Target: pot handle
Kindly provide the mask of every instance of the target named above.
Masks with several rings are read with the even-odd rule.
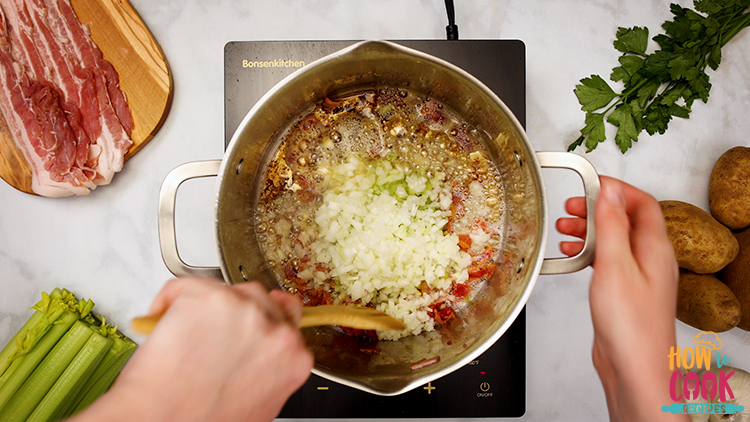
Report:
[[[218,176],[222,160],[210,160],[185,163],[172,170],[165,178],[162,184],[159,197],[158,218],[158,225],[159,241],[163,260],[168,269],[176,276],[191,276],[224,279],[220,267],[197,267],[186,264],[181,258],[177,249],[175,226],[175,201],[178,188],[184,181],[194,178]]]
[[[587,227],[583,250],[573,257],[555,258],[548,258],[543,260],[540,274],[559,274],[575,272],[583,269],[593,262],[595,249],[595,239],[594,214],[595,204],[600,192],[600,182],[598,174],[592,164],[586,159],[576,154],[564,152],[536,152],[541,167],[570,169],[578,173],[583,181],[587,211]]]

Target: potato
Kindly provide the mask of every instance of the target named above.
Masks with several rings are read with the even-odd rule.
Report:
[[[744,330],[750,331],[750,228],[735,235],[739,243],[740,248],[738,256],[721,272],[720,277],[733,292],[740,302],[742,310],[742,317],[738,327]]]
[[[711,214],[720,222],[731,229],[736,230],[747,228],[750,224],[750,148],[739,146],[730,149],[720,156],[713,168],[709,182],[709,209]]]
[[[661,208],[665,219],[668,237],[674,249],[679,266],[695,273],[702,274],[716,273],[736,258],[740,246],[731,231],[720,223],[704,210],[691,204],[679,201],[660,201]]]
[[[740,302],[728,286],[712,275],[704,274],[696,274],[681,268],[679,279],[677,305],[677,319],[693,327],[703,331],[723,332],[731,329],[739,324],[741,316],[741,307]]]

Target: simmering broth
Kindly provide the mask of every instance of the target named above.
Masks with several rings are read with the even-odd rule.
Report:
[[[455,317],[457,311],[467,305],[495,271],[505,233],[506,210],[502,177],[483,148],[480,133],[433,99],[402,89],[380,88],[333,99],[327,98],[299,117],[287,131],[267,170],[254,224],[265,258],[283,288],[298,295],[306,306],[335,303],[375,307],[405,321],[407,329],[364,334],[389,341],[431,330]]]

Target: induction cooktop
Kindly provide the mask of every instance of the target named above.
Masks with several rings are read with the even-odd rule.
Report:
[[[503,336],[478,358],[450,374],[401,395],[389,397],[379,396],[353,389],[314,375],[288,400],[278,418],[300,419],[481,418],[522,417],[526,410],[526,321],[524,309]],[[225,102],[225,147],[247,113],[263,95],[286,76],[317,59],[351,45],[357,41],[239,41],[227,43],[224,50]],[[396,40],[394,42],[446,60],[474,75],[498,95],[525,128],[525,45],[520,40]]]

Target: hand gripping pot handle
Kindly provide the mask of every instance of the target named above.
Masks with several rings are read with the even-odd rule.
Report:
[[[175,203],[177,191],[180,185],[189,179],[205,177],[214,177],[218,175],[222,160],[211,160],[185,163],[175,168],[167,175],[162,184],[159,199],[158,224],[159,240],[163,260],[168,269],[176,276],[189,276],[206,277],[222,279],[223,275],[219,267],[197,267],[186,264],[178,254],[175,229]]]
[[[595,238],[594,215],[595,204],[600,192],[600,182],[598,174],[592,164],[584,158],[576,154],[561,152],[537,152],[536,155],[541,167],[570,169],[578,173],[583,181],[586,202],[587,214],[586,234],[583,249],[576,256],[564,258],[548,258],[543,260],[540,274],[559,274],[575,272],[583,269],[593,262],[595,250]]]

